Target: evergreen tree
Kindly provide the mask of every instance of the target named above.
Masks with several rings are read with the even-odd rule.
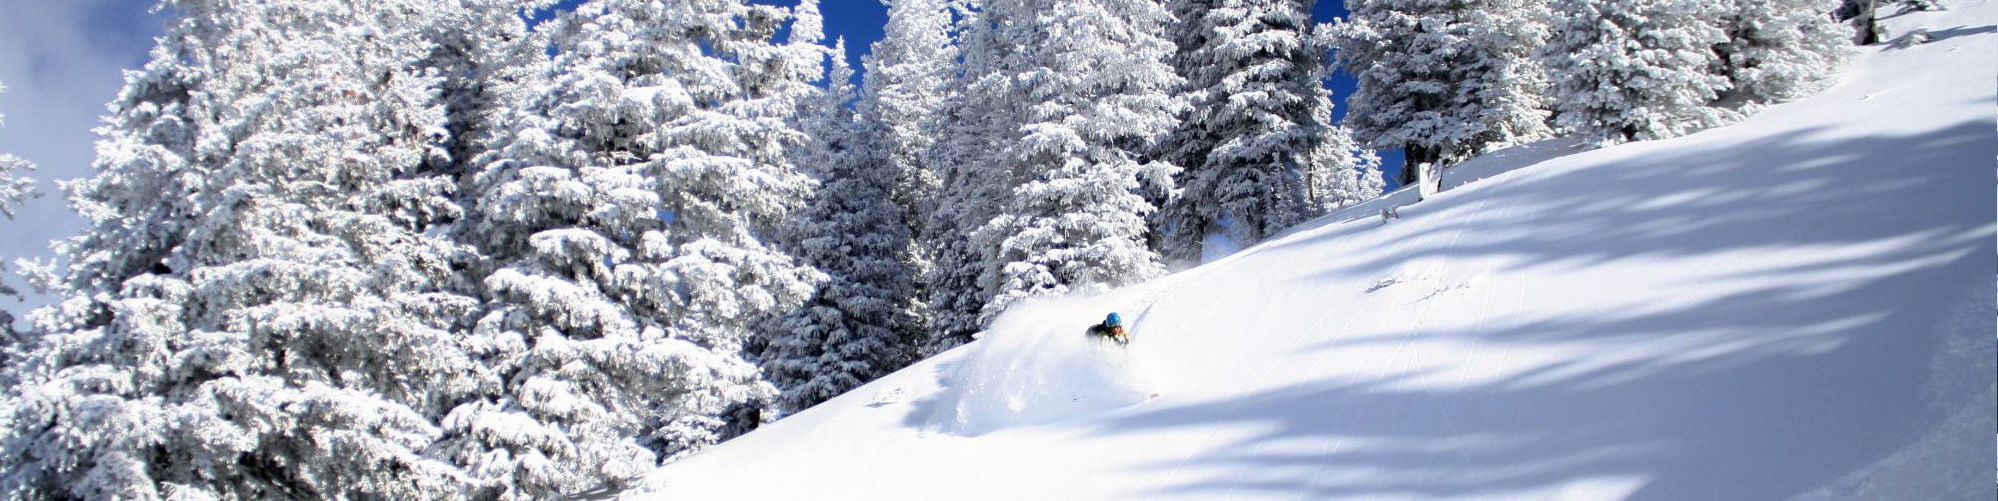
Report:
[[[932,223],[945,188],[941,183],[947,167],[930,162],[938,141],[951,126],[946,107],[960,86],[957,42],[953,38],[952,10],[965,7],[957,0],[891,0],[883,38],[872,45],[871,52],[862,59],[867,70],[857,108],[860,131],[859,144],[896,179],[890,194],[899,207],[900,224],[907,229],[909,250],[894,253],[904,259],[903,267],[914,276],[917,317],[927,322],[932,307],[920,299],[935,299],[960,293],[931,286],[928,281],[938,274],[932,263],[938,259],[954,260],[966,254],[949,243],[955,240],[951,227]],[[957,334],[947,332],[909,341],[921,346],[949,346],[955,343],[939,340],[959,338]]]
[[[1309,168],[1305,174],[1307,199],[1316,212],[1324,213],[1378,197],[1385,187],[1380,160],[1374,151],[1361,147],[1349,128],[1340,123],[1316,130],[1320,137],[1308,155]],[[1334,124],[1331,91],[1322,84],[1315,88],[1310,103],[1312,117],[1320,123]],[[1333,27],[1321,24],[1314,31],[1319,47],[1336,47]],[[1314,70],[1314,80],[1323,83],[1334,69],[1333,65],[1319,65]]]
[[[1310,31],[1313,0],[1176,0],[1171,5],[1178,19],[1172,31],[1178,49],[1173,64],[1186,81],[1180,92],[1191,108],[1166,145],[1168,158],[1184,169],[1176,179],[1180,192],[1158,212],[1161,253],[1179,263],[1199,260],[1208,235],[1223,234],[1239,246],[1251,244],[1317,213],[1306,179],[1316,171],[1313,155],[1324,141],[1341,139],[1330,131],[1330,109],[1320,77],[1326,49]]]
[[[1713,22],[1725,13],[1725,5],[1693,0],[1550,0],[1555,17],[1550,43],[1539,53],[1552,80],[1557,122],[1562,128],[1604,144],[1672,137],[1732,120],[1737,114],[1713,104],[1730,85],[1714,46],[1727,40],[1726,33]]]
[[[1849,46],[1844,29],[1826,14],[1837,6],[1838,0],[1734,0],[1732,9],[1723,20],[1729,42],[1718,46],[1736,99],[1750,104],[1782,102],[1798,98],[1822,88],[1827,82],[1827,76],[1843,66]]]
[[[940,115],[942,135],[921,158],[935,168],[941,185],[923,220],[923,240],[932,265],[925,274],[926,298],[933,336],[925,342],[924,354],[932,354],[972,341],[973,335],[984,327],[981,314],[991,295],[980,287],[979,278],[984,272],[982,252],[972,243],[972,233],[996,216],[1013,186],[1002,162],[1002,147],[1017,136],[1025,106],[1013,95],[1021,83],[1015,78],[1020,60],[1013,55],[1027,44],[998,28],[1013,25],[1008,10],[987,8],[974,0],[953,5],[958,10],[958,46],[963,58],[959,76],[951,81]]]
[[[34,169],[34,164],[13,155],[0,153],[0,215],[10,220],[14,217],[16,208],[24,201],[39,195],[33,180],[23,176],[22,172]],[[4,310],[0,310],[0,348],[5,348],[15,341],[12,315]],[[0,300],[19,293],[6,284],[4,280],[0,280]],[[4,256],[0,256],[0,273],[5,273]],[[4,93],[6,89],[4,83],[0,83],[0,93]],[[0,125],[4,125],[4,115],[0,115]],[[0,357],[0,362],[6,361],[6,357]]]
[[[495,269],[482,280],[491,302],[471,336],[483,360],[508,386],[453,410],[443,423],[450,438],[443,448],[474,477],[499,486],[504,497],[542,498],[628,485],[655,465],[754,427],[767,414],[776,392],[744,352],[770,317],[801,305],[821,277],[765,243],[766,234],[809,194],[812,184],[791,165],[790,151],[802,138],[791,121],[824,59],[815,3],[801,5],[790,25],[791,44],[771,40],[791,15],[782,9],[730,0],[665,1],[605,0],[586,5],[545,27],[555,58],[548,72],[549,84],[510,117],[500,154],[478,174],[477,232]]]
[[[1456,162],[1491,150],[1548,137],[1544,74],[1531,56],[1547,37],[1544,0],[1355,0],[1348,3],[1352,15],[1332,27],[1340,61],[1358,80],[1345,123],[1366,147],[1405,149],[1406,161],[1399,176],[1401,184],[1412,184],[1418,164]],[[1587,3],[1629,3],[1607,0]]]
[[[1169,188],[1174,167],[1145,156],[1172,127],[1179,103],[1168,93],[1182,82],[1167,63],[1174,47],[1162,36],[1172,14],[1151,0],[1018,0],[990,2],[987,9],[998,13],[998,40],[1026,42],[1006,57],[1015,58],[1011,101],[1022,107],[1020,126],[1003,143],[996,166],[1010,188],[999,214],[973,232],[972,241],[984,256],[979,285],[991,299],[981,309],[984,324],[1008,307],[1028,298],[1099,290],[1152,278],[1164,272],[1157,255],[1146,246],[1146,217],[1155,209],[1140,192],[1142,181]]]
[[[922,329],[909,255],[911,236],[892,197],[898,182],[891,152],[870,151],[847,104],[852,98],[852,70],[845,62],[844,40],[838,43],[825,90],[801,112],[802,130],[809,139],[798,151],[798,164],[815,173],[823,185],[807,207],[794,217],[783,235],[801,261],[826,273],[830,279],[802,309],[777,321],[761,360],[766,373],[782,391],[779,401],[784,410],[791,413],[838,395],[910,363]]]
[[[856,106],[864,132],[862,138],[874,144],[868,148],[880,151],[897,179],[892,194],[902,213],[901,218],[914,229],[920,229],[925,201],[936,193],[940,183],[936,169],[925,162],[923,156],[938,139],[943,121],[942,112],[957,71],[958,50],[951,36],[951,13],[945,0],[889,0],[883,36],[862,59],[866,71],[861,98]]]
[[[459,345],[454,330],[477,301],[451,292],[449,285],[466,254],[435,231],[458,215],[449,180],[435,171],[448,160],[440,78],[422,64],[432,51],[423,21],[455,7],[417,1],[346,5],[304,1],[242,2],[179,0],[164,3],[176,16],[144,70],[130,73],[103,130],[95,176],[69,186],[71,203],[92,227],[57,248],[71,267],[37,278],[70,298],[33,316],[38,336],[13,374],[19,385],[7,403],[4,489],[10,497],[157,498],[377,497],[382,498],[452,498],[465,494],[465,479],[452,464],[428,456],[442,411],[482,387],[495,385]]]
[[[546,42],[529,28],[527,16],[553,7],[557,0],[457,0],[467,7],[439,12],[446,17],[430,20],[434,47],[426,62],[443,76],[442,93],[449,135],[445,147],[453,159],[446,172],[466,181],[497,154],[496,131],[505,127],[508,113],[523,106],[530,97],[546,85],[547,64]],[[462,241],[477,241],[477,235],[461,235]],[[474,196],[468,189],[461,195]]]
[[[1317,213],[1328,212],[1366,201],[1379,196],[1385,189],[1379,159],[1374,151],[1360,148],[1344,126],[1333,126],[1319,130],[1321,138],[1307,155],[1308,169],[1304,175],[1308,202]],[[1322,94],[1315,98],[1314,114],[1329,122],[1331,114],[1330,97]]]

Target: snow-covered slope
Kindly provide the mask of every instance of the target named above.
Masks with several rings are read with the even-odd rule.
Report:
[[[1989,0],[1960,0],[1952,11],[1895,17],[1898,30],[1927,25],[1936,40],[1908,48],[1864,48],[1842,84],[1814,98],[1770,109],[1743,123],[1682,138],[1582,152],[1554,141],[1496,153],[1452,170],[1446,193],[1400,209],[1401,220],[1372,217],[1385,204],[1412,201],[1406,190],[1330,216],[1215,263],[1105,296],[1045,302],[1013,310],[983,339],[660,470],[636,496],[687,499],[1428,499],[1965,499],[1992,494],[1993,355],[1998,249],[1994,249],[1994,157],[1998,157],[1998,7]],[[1081,330],[1114,309],[1135,324],[1128,352],[1088,343]]]

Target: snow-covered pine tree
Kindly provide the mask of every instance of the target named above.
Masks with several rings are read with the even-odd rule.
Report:
[[[1415,166],[1426,163],[1451,163],[1492,150],[1549,136],[1545,77],[1532,55],[1547,37],[1544,0],[1350,0],[1351,15],[1331,27],[1340,63],[1359,80],[1344,123],[1365,146],[1376,148],[1404,148],[1407,158],[1399,176],[1401,185],[1413,182]],[[1600,3],[1628,3],[1617,0],[1604,0]]]
[[[443,97],[449,134],[445,146],[452,159],[448,172],[466,182],[496,153],[495,132],[504,126],[506,114],[521,107],[525,101],[546,84],[547,44],[529,28],[527,16],[552,8],[557,0],[459,0],[466,8],[446,10],[440,13],[450,17],[429,20],[435,49],[426,62],[443,76]],[[463,235],[460,240],[471,241],[478,239],[476,235]],[[465,189],[465,197],[476,196]]]
[[[818,184],[793,165],[790,151],[808,139],[797,128],[796,114],[811,97],[821,93],[813,83],[824,77],[827,50],[818,0],[802,0],[791,10],[743,1],[741,29],[720,38],[715,47],[716,54],[732,63],[730,69],[741,95],[721,103],[716,129],[685,131],[682,142],[712,153],[750,161],[750,168],[733,181],[707,181],[715,176],[704,167],[671,184],[680,185],[677,207],[718,203],[721,212],[712,224],[687,221],[712,230],[710,243],[695,243],[677,266],[681,276],[700,290],[728,291],[734,298],[697,299],[687,311],[686,332],[710,331],[697,337],[722,340],[712,344],[747,343],[772,318],[797,308],[826,277],[768,244],[785,218],[808,200]],[[753,399],[725,411],[718,441],[750,430],[775,413],[774,399]],[[711,275],[718,266],[735,267],[734,275]],[[773,40],[788,20],[785,41]],[[743,180],[753,180],[756,188],[745,193]],[[708,390],[717,393],[735,391],[724,385]],[[751,283],[766,290],[740,290]],[[701,219],[704,211],[691,212]]]
[[[923,331],[911,263],[910,233],[891,195],[899,182],[890,152],[871,152],[848,105],[853,98],[852,70],[845,62],[846,46],[839,40],[825,89],[800,113],[801,131],[809,138],[794,156],[799,166],[814,174],[822,183],[809,204],[789,221],[781,237],[796,257],[830,276],[814,297],[799,310],[777,320],[761,353],[761,364],[769,379],[783,391],[778,401],[784,411],[795,412],[838,395],[912,362]]]
[[[915,276],[917,315],[927,333],[932,307],[921,300],[956,294],[930,286],[928,282],[936,272],[933,262],[945,254],[961,256],[966,253],[943,250],[954,237],[952,229],[932,223],[945,188],[941,183],[947,168],[931,162],[939,137],[956,126],[948,119],[949,106],[962,81],[957,42],[953,37],[953,11],[966,13],[962,0],[891,0],[883,38],[873,44],[870,53],[862,58],[866,70],[860,99],[856,106],[864,147],[891,171],[897,181],[890,193],[900,210],[901,223],[910,232],[909,251],[897,253],[907,259],[904,267]],[[918,356],[929,347],[955,344],[939,340],[959,338],[955,334],[944,333],[911,340],[919,345]],[[971,285],[976,278],[964,280]]]
[[[875,144],[868,148],[880,150],[898,180],[892,195],[902,211],[902,219],[919,231],[925,204],[940,188],[937,170],[922,159],[941,132],[943,108],[958,72],[958,49],[951,37],[952,17],[946,0],[889,0],[883,37],[871,45],[870,53],[861,58],[865,73],[862,94],[856,106],[864,132],[861,138]]]
[[[1750,105],[1782,102],[1800,97],[1820,89],[1827,83],[1827,77],[1843,65],[1850,45],[1845,30],[1828,13],[1837,6],[1839,0],[1732,0],[1732,8],[1722,20],[1729,41],[1718,47],[1731,82],[1733,98]]]
[[[1169,261],[1197,263],[1210,236],[1223,235],[1237,247],[1246,246],[1317,213],[1307,181],[1318,167],[1312,164],[1321,142],[1343,138],[1332,131],[1328,94],[1320,79],[1327,49],[1312,31],[1311,13],[1315,0],[1176,0],[1170,4],[1177,19],[1172,31],[1177,48],[1173,64],[1186,81],[1179,93],[1191,108],[1165,144],[1165,157],[1183,169],[1177,177],[1178,195],[1165,203],[1156,215],[1160,251]]]
[[[1317,213],[1329,212],[1379,196],[1385,187],[1380,160],[1375,150],[1362,148],[1348,127],[1335,123],[1330,89],[1321,84],[1314,88],[1310,105],[1310,113],[1314,120],[1328,126],[1317,129],[1316,134],[1320,136],[1307,156],[1308,168],[1305,172],[1305,187],[1308,201]],[[1316,47],[1335,48],[1334,27],[1322,23],[1313,30]],[[1314,81],[1325,82],[1336,66],[1322,63],[1313,69]]]
[[[1712,105],[1730,85],[1714,47],[1726,41],[1726,33],[1715,24],[1727,6],[1699,0],[1551,0],[1550,7],[1554,15],[1550,41],[1539,53],[1552,82],[1558,126],[1602,144],[1673,137],[1734,119],[1735,112]]]
[[[23,173],[34,168],[32,163],[10,154],[0,153],[0,216],[10,220],[14,217],[16,210],[22,202],[39,195],[34,180],[25,177]],[[7,310],[0,310],[0,349],[9,349],[15,340],[13,328],[13,317]],[[19,293],[10,287],[5,280],[0,280],[0,300]],[[0,256],[0,273],[5,273],[4,256]],[[0,93],[4,93],[6,89],[4,83],[0,83]],[[0,115],[0,126],[5,126],[4,115]],[[6,357],[0,355],[0,362],[8,361]]]
[[[1174,167],[1146,156],[1172,127],[1179,103],[1169,93],[1182,82],[1167,62],[1174,48],[1163,36],[1172,14],[1153,0],[993,0],[986,10],[1003,13],[997,26],[1002,40],[1026,41],[1009,57],[1017,58],[1013,101],[1025,110],[1017,135],[1002,143],[1000,171],[1013,182],[999,214],[974,232],[972,241],[984,256],[979,284],[992,298],[981,310],[984,323],[1009,307],[1028,298],[1104,289],[1152,278],[1164,272],[1157,255],[1147,246],[1147,216],[1155,209],[1140,192],[1142,181],[1170,189]]]
[[[447,454],[478,480],[496,485],[502,497],[543,498],[630,484],[664,458],[678,457],[755,424],[777,393],[743,353],[759,326],[775,314],[793,310],[811,293],[819,275],[766,244],[763,233],[805,200],[812,183],[791,166],[788,150],[802,138],[789,122],[824,66],[814,3],[801,6],[787,45],[769,39],[788,16],[782,9],[730,0],[652,1],[601,0],[544,25],[554,57],[547,86],[510,118],[501,153],[478,175],[477,231],[495,269],[483,279],[491,303],[473,333],[482,359],[509,385],[502,391],[457,407],[445,420]]]
[[[153,461],[142,452],[164,441],[167,425],[159,405],[147,405],[144,399],[178,383],[167,380],[173,354],[161,337],[191,338],[176,317],[181,308],[121,291],[126,280],[168,271],[163,258],[199,225],[194,208],[219,194],[200,190],[205,182],[194,166],[197,131],[213,127],[206,93],[196,93],[202,79],[191,60],[199,43],[191,20],[182,18],[165,32],[145,69],[126,73],[127,83],[110,106],[98,145],[97,175],[79,180],[67,188],[72,207],[93,227],[81,235],[55,243],[56,253],[69,259],[68,274],[57,275],[46,263],[31,269],[38,285],[68,296],[65,302],[32,313],[34,336],[23,340],[28,355],[6,368],[10,385],[4,407],[5,440],[0,440],[0,492],[16,499],[109,497],[120,493],[132,498],[161,496],[148,471]],[[120,305],[120,325],[88,317],[110,312],[109,305]],[[100,347],[131,345],[130,349],[99,353]],[[175,279],[175,289],[187,290],[185,279]],[[118,437],[106,430],[124,430]]]
[[[466,481],[455,466],[427,455],[439,432],[434,419],[479,388],[495,385],[461,348],[454,330],[477,301],[447,291],[465,252],[434,231],[460,213],[449,197],[453,182],[433,169],[449,161],[440,147],[446,133],[439,78],[421,63],[432,51],[422,22],[454,7],[416,0],[342,4],[307,1],[242,2],[178,0],[163,3],[175,16],[145,70],[130,73],[103,129],[95,175],[69,186],[72,204],[92,226],[58,247],[68,270],[44,269],[40,281],[69,297],[59,305],[32,313],[36,336],[23,363],[11,369],[20,383],[6,405],[6,440],[0,440],[6,494],[26,498],[251,498],[296,497],[451,498],[465,495]]]
[[[940,116],[942,134],[921,158],[936,171],[941,184],[923,219],[922,242],[930,259],[924,282],[932,337],[925,342],[924,354],[932,354],[972,341],[973,335],[985,326],[980,316],[991,295],[979,287],[979,276],[984,272],[982,252],[972,244],[971,234],[997,215],[1013,184],[1003,163],[1003,145],[1017,137],[1024,105],[1015,97],[1019,58],[1012,55],[1027,45],[1025,39],[1010,39],[998,27],[1010,25],[1009,11],[989,9],[976,0],[953,3],[958,14],[957,41],[962,60],[957,78],[951,79]]]
[[[1307,156],[1308,168],[1305,179],[1308,203],[1319,213],[1329,212],[1377,197],[1383,192],[1384,184],[1378,156],[1375,151],[1360,148],[1345,127],[1336,125],[1319,130],[1321,138]],[[1325,117],[1326,123],[1331,121],[1331,104],[1328,94],[1315,97],[1318,116]]]

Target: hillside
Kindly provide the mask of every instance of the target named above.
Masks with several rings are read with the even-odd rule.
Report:
[[[1998,3],[1961,0],[1949,12],[1897,15],[1896,33],[1926,26],[1935,40],[1918,46],[1862,48],[1839,85],[1815,97],[1769,109],[1739,124],[1673,139],[1582,152],[1557,140],[1503,151],[1460,165],[1445,176],[1450,189],[1383,222],[1380,208],[1414,201],[1407,189],[1320,219],[1227,258],[1109,295],[1037,303],[1011,311],[980,340],[662,469],[634,496],[685,499],[1786,499],[1959,499],[1992,493],[1993,362],[1998,267],[1993,180],[1998,144]],[[1128,352],[1088,344],[1081,330],[1114,309],[1134,323]]]

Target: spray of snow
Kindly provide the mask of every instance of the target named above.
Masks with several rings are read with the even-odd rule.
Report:
[[[1120,346],[1086,334],[1088,327],[1101,321],[1108,308],[1101,307],[1106,301],[1073,298],[1038,301],[1018,306],[1002,315],[965,357],[944,371],[944,390],[926,428],[931,431],[964,435],[979,435],[1004,428],[1060,421],[1070,417],[1099,413],[1142,402],[1157,387],[1155,374],[1134,351],[1143,350],[1142,334],[1132,325],[1132,345]]]

